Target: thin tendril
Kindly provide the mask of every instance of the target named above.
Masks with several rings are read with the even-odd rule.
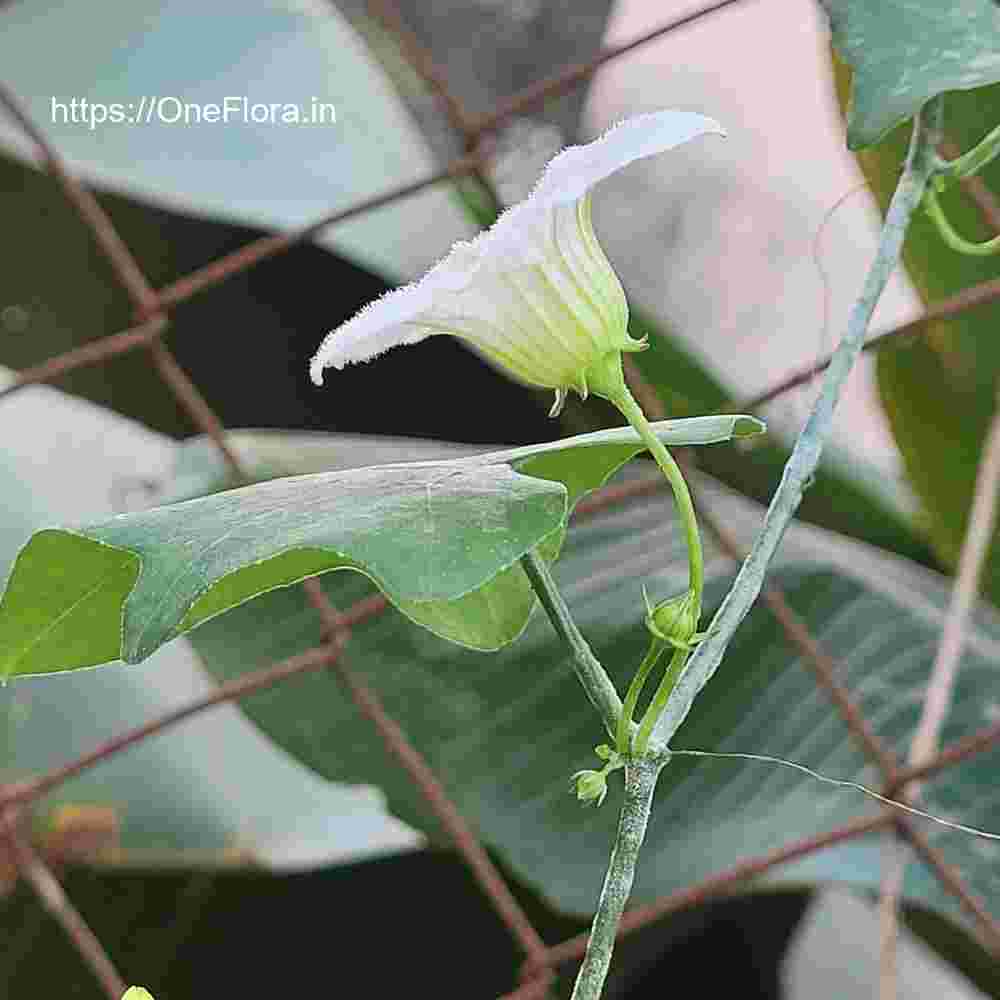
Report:
[[[822,323],[819,338],[819,354],[829,353],[828,341],[830,322],[831,288],[830,275],[823,263],[821,252],[821,242],[828,226],[840,208],[854,195],[870,187],[868,181],[862,181],[845,192],[826,210],[811,242],[810,254],[822,287]]]
[[[942,818],[903,802],[885,796],[862,784],[850,780],[834,778],[821,774],[800,763],[762,754],[713,752],[671,748],[668,752],[672,755],[722,759],[734,759],[776,764],[796,770],[824,783],[839,787],[858,791],[884,804],[951,829],[986,839],[1000,841],[1000,833],[993,833]]]

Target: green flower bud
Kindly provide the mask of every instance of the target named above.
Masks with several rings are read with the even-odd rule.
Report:
[[[647,609],[645,621],[647,629],[656,637],[676,647],[687,648],[696,634],[701,612],[700,603],[693,591],[689,590],[684,593],[663,601],[653,607],[650,603],[648,597],[644,592]]]
[[[571,779],[571,790],[575,792],[578,800],[586,804],[592,804],[598,807],[602,804],[607,794],[607,783],[605,771],[583,770],[574,774]]]
[[[122,1000],[153,1000],[152,996],[145,988],[134,986],[128,989],[123,995]]]

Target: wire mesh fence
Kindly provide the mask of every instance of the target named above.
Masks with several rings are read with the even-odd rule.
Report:
[[[510,119],[578,86],[606,62],[622,58],[641,46],[738,3],[723,0],[663,24],[628,43],[601,51],[587,61],[569,66],[498,103],[488,114],[470,114],[391,2],[380,0],[369,5],[441,106],[463,152],[443,169],[390,191],[381,192],[294,231],[262,237],[157,290],[92,194],[75,178],[14,94],[0,84],[0,105],[34,143],[42,161],[110,263],[133,308],[133,325],[21,371],[0,396],[58,378],[79,367],[101,364],[123,353],[142,351],[197,428],[213,442],[236,481],[249,481],[248,473],[211,406],[164,342],[173,308],[344,221],[439,185],[471,176],[499,208],[500,201],[489,173],[491,136]],[[525,957],[514,996],[521,1000],[548,995],[556,968],[580,960],[586,948],[585,936],[552,943],[543,940],[470,826],[450,800],[443,785],[397,723],[384,710],[377,695],[342,662],[340,654],[350,642],[351,628],[384,611],[386,599],[376,595],[344,609],[332,608],[315,578],[302,585],[316,613],[316,645],[306,652],[221,685],[205,697],[112,737],[87,753],[29,781],[0,788],[0,813],[12,863],[68,934],[109,996],[117,1000],[126,988],[102,946],[62,890],[46,858],[34,847],[25,829],[34,804],[65,781],[196,714],[313,671],[335,670],[347,692],[425,799]],[[771,869],[843,841],[894,827],[973,917],[984,939],[1000,952],[1000,924],[912,823],[889,809],[874,817],[862,817],[822,834],[787,844],[763,856],[735,860],[732,866],[663,899],[629,911],[620,929],[623,936],[681,909],[701,903]],[[893,795],[914,779],[925,778],[993,746],[1000,740],[1000,722],[964,738],[921,767],[902,767],[872,731],[853,696],[836,680],[836,666],[774,585],[763,595],[766,603],[863,750],[880,770],[886,795]],[[1000,297],[1000,281],[987,282],[931,309],[930,318],[946,316]],[[607,487],[579,507],[582,516],[660,486],[644,479],[624,486]],[[817,375],[826,361],[794,373],[743,406],[752,409]],[[735,543],[703,506],[703,512],[722,549],[737,560],[741,555]],[[879,338],[873,348],[891,337],[920,335],[926,327],[926,318]],[[644,391],[637,370],[627,374],[657,418],[655,395]]]

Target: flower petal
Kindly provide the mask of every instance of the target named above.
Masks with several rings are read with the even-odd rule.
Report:
[[[324,369],[368,360],[395,346],[414,344],[434,334],[449,333],[467,340],[528,382],[557,389],[587,389],[580,376],[591,360],[611,350],[627,349],[631,342],[625,332],[627,309],[621,285],[598,243],[590,223],[588,192],[596,183],[635,160],[664,151],[702,134],[725,134],[714,120],[692,112],[664,111],[637,116],[618,125],[593,142],[563,150],[549,164],[529,198],[504,212],[491,228],[470,241],[456,244],[449,255],[418,281],[383,295],[324,339],[309,369],[313,382],[321,385]]]
[[[704,134],[727,134],[715,120],[694,112],[660,111],[638,115],[620,122],[591,143],[567,147],[551,160],[529,198],[504,214],[486,235],[490,236],[494,252],[501,253],[512,249],[507,242],[519,243],[525,230],[535,225],[543,225],[554,207],[579,201],[599,182],[635,161],[668,150]]]

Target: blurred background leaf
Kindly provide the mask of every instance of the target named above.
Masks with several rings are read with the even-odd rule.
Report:
[[[977,470],[987,430],[995,409],[1000,350],[994,330],[1000,317],[1000,304],[994,303],[933,323],[927,336],[890,345],[879,352],[877,371],[881,396],[910,481],[922,504],[920,526],[945,565],[955,566],[965,533]],[[907,270],[925,302],[931,304],[975,284],[1000,277],[1000,257],[967,257],[947,248],[927,214],[916,215],[903,251]],[[1000,85],[971,92],[948,94],[945,107],[946,137],[963,151],[979,141],[1000,116]],[[857,157],[884,211],[908,143],[908,125],[897,129],[878,147],[860,152]],[[971,239],[983,239],[993,234],[979,209],[962,187],[957,184],[940,196],[957,229]],[[1000,553],[994,540],[983,576],[983,589],[995,604],[1000,604]],[[979,175],[991,191],[1000,183],[1000,162],[993,162]],[[841,64],[838,69],[842,95],[849,77]]]
[[[753,377],[770,379],[775,373],[812,359],[826,346],[816,331],[821,326],[818,275],[808,252],[826,210],[855,181],[838,165],[839,132],[832,141],[816,123],[826,121],[827,103],[811,109],[813,90],[829,103],[816,71],[821,57],[813,45],[812,6],[736,5],[724,15],[634,53],[602,71],[593,88],[581,88],[534,111],[495,137],[502,169],[493,178],[509,201],[523,194],[533,172],[563,142],[607,125],[612,118],[659,105],[699,108],[735,125],[718,160],[658,167],[655,182],[647,174],[624,180],[620,196],[603,191],[597,202],[598,228],[621,268],[634,302],[662,334],[647,372],[673,415],[683,415],[684,395],[693,396],[692,404],[713,407],[758,389]],[[449,337],[389,355],[378,366],[360,366],[338,376],[336,391],[314,391],[305,380],[305,363],[325,332],[404,275],[394,263],[393,235],[382,245],[374,232],[372,249],[333,242],[343,257],[322,247],[307,245],[209,292],[176,310],[170,344],[229,426],[334,429],[357,437],[298,436],[287,445],[280,436],[254,431],[239,438],[262,457],[259,473],[290,470],[297,460],[325,468],[328,448],[354,465],[384,461],[398,447],[396,461],[437,455],[437,447],[413,440],[384,442],[376,434],[458,438],[483,445],[530,442],[553,437],[552,424],[544,418],[549,401],[501,378]],[[176,146],[195,138],[164,137],[172,153],[156,163],[156,150],[131,148],[123,163],[136,182],[161,179],[165,187],[143,189],[101,165],[100,183],[131,195],[154,199],[156,206],[111,192],[101,196],[158,287],[261,234],[263,230],[305,218],[294,214],[310,199],[321,205],[318,214],[338,204],[339,187],[356,179],[348,170],[335,176],[314,172],[332,151],[311,160],[300,144],[314,137],[243,134],[237,142],[220,135],[197,138],[240,152],[234,164],[204,160]],[[7,256],[0,281],[0,360],[22,368],[75,344],[129,325],[131,309],[52,183],[13,158],[0,158],[0,205],[17,250]],[[317,8],[276,4],[222,21],[239,23],[244,58],[228,61],[225,73],[242,90],[269,62],[281,69],[281,86],[307,86],[315,79],[318,97],[348,82],[370,81],[384,109],[368,107],[366,93],[352,92],[340,112],[358,109],[356,138],[367,148],[395,142],[400,114],[403,134],[414,136],[400,180],[409,180],[435,164],[428,158],[425,141],[440,161],[457,151],[456,138],[443,124],[437,102],[402,64],[397,47],[366,12],[364,0],[345,0],[340,6],[419,122],[423,140],[369,57],[356,59],[356,37],[342,32],[342,23],[317,28]],[[813,547],[817,532],[803,549],[790,548],[789,576],[796,597],[818,624],[840,598],[849,631],[866,613],[873,615],[872,636],[850,664],[867,698],[904,698],[904,704],[885,713],[905,731],[907,713],[915,712],[914,689],[931,654],[945,586],[934,576],[892,559],[865,563],[861,548],[833,543],[821,558]],[[402,3],[407,21],[430,46],[473,111],[487,111],[496,99],[574,60],[587,57],[600,43],[610,3],[579,4],[571,0],[520,0],[514,4]],[[174,11],[190,10],[187,2],[160,7],[156,18],[145,5],[121,11],[117,2],[104,5],[118,12],[115,32],[107,32],[102,11],[62,13],[52,2],[8,4],[3,17],[15,11],[19,28],[11,20],[0,39],[6,67],[18,67],[43,86],[34,96],[52,94],[51,74],[61,73],[68,85],[90,72],[84,94],[99,82],[118,89],[104,67],[121,67],[122,52],[138,67],[135,79],[160,90],[173,79],[184,85],[184,60],[176,60],[173,45],[199,56],[197,67],[211,66],[216,52],[233,53],[224,38],[218,44],[169,21]],[[770,892],[672,919],[630,941],[619,965],[618,991],[634,998],[643,987],[659,996],[691,956],[691,967],[711,989],[713,974],[729,976],[741,959],[739,975],[748,995],[777,996],[775,971],[789,929],[800,916],[802,895]],[[849,397],[840,415],[849,468],[828,467],[807,498],[807,516],[919,560],[935,560],[921,533],[914,533],[906,493],[896,488],[891,462],[887,466],[874,410]],[[252,908],[256,888],[237,892],[229,911],[211,911],[210,919],[195,926],[192,941],[214,934],[199,963],[186,948],[173,952],[172,971],[181,978],[176,1000],[196,993],[195,973],[209,967],[223,946],[234,939],[239,950],[229,967],[246,964],[251,989],[282,963],[271,963],[266,969],[248,962],[256,953],[269,957],[277,929],[311,946],[297,919],[301,913],[315,914],[311,926],[328,927],[331,893],[323,880],[311,906],[297,899],[298,910],[281,911],[262,888],[265,909]],[[170,747],[180,763],[143,757],[115,800],[129,803],[139,784],[160,772],[183,774],[193,806],[166,788],[166,800],[181,816],[187,809],[206,810],[215,848],[239,841],[233,830],[261,832],[253,804],[234,806],[252,816],[244,825],[219,803],[218,789],[239,781],[243,793],[253,798],[253,781],[232,767],[228,750],[221,758],[209,736],[215,731],[207,724],[203,745],[167,736],[156,742]],[[69,477],[70,451],[51,452],[49,441],[63,434],[63,417],[46,403],[27,415],[39,438],[28,435],[32,475],[44,467],[47,479],[29,479],[18,464],[4,496],[17,497],[10,519],[11,551],[37,524],[83,516],[71,494],[86,476]],[[143,966],[156,972],[166,959],[160,950],[164,922],[178,914],[183,927],[186,898],[198,900],[185,875],[163,899],[148,906],[156,891],[138,874],[139,890],[118,882],[99,883],[91,896],[86,881],[70,883],[90,917],[121,905],[114,921],[100,926],[112,938],[125,939],[116,957],[125,954],[138,926],[149,931],[142,936]],[[78,371],[61,383],[174,436],[193,429],[151,373],[142,354],[117,360],[107,367]],[[392,901],[387,912],[407,915],[390,937],[413,942],[428,925],[439,936],[440,927],[404,905],[421,891],[441,892],[438,899],[457,924],[478,934],[475,914],[485,911],[478,895],[469,917],[444,895],[444,876],[435,870],[406,879],[397,867],[440,855],[417,854],[348,868],[344,875],[367,906],[370,899]],[[133,696],[121,692],[135,680],[157,690],[180,671],[172,663],[143,675],[145,667],[113,669],[117,686],[105,688],[96,674],[80,675],[78,690],[68,677],[46,690],[46,679],[30,682],[54,706],[50,717],[33,708],[40,743],[54,730],[60,737],[79,705],[103,702],[109,716],[99,721],[102,733],[120,730]],[[18,945],[10,950],[11,996],[36,992],[42,973],[69,974],[52,988],[88,989],[86,975],[69,961],[60,934],[36,910],[8,909],[6,918]],[[393,677],[380,665],[368,679],[386,684],[394,706],[405,711],[407,694],[427,686],[443,700],[441,714],[428,719],[431,750],[483,710],[480,697],[439,680],[453,677],[434,649],[421,652],[417,672],[408,663]],[[838,210],[825,238],[822,262],[834,272],[830,326],[837,334],[838,289],[853,297],[857,282],[844,278],[842,263],[864,264],[870,223],[857,199]],[[666,516],[667,498],[659,497],[636,521],[620,510],[606,525],[607,545],[595,521],[594,560],[648,556],[659,569],[670,539],[646,531]],[[769,477],[776,476],[776,448],[737,454],[732,449],[714,449],[707,469],[738,489],[766,496]],[[458,216],[458,199],[443,190],[434,210],[414,222],[415,235],[402,250],[431,258],[454,237],[449,220],[455,219],[459,232],[470,225]],[[169,484],[168,453],[160,469],[137,467],[137,485],[130,470],[119,475],[127,483],[115,491],[114,508],[160,500],[181,483]],[[369,746],[373,760],[364,761],[361,749],[336,765],[359,772],[369,768],[388,789],[393,809],[419,820],[422,804],[395,785],[380,750],[365,730],[359,746]],[[776,634],[768,638],[756,621],[748,627],[776,672],[770,682],[753,668],[748,682],[762,684],[761,704],[781,693],[774,685],[797,670]],[[629,601],[620,622],[601,620],[594,595],[587,632],[613,647],[617,665],[619,640],[627,652],[640,630],[635,616],[638,598]],[[286,720],[282,737],[331,767],[329,720],[308,713],[297,728]],[[925,624],[906,640],[918,644],[898,662],[901,680],[887,684],[880,674],[865,686],[864,674],[889,660],[881,646],[915,616]],[[274,651],[314,635],[314,616],[303,609],[268,608],[261,601],[260,618],[246,619],[258,637],[263,623],[287,613],[299,623],[275,637]],[[522,795],[531,749],[506,750],[500,765],[515,775],[510,788],[486,789],[495,800],[470,804],[470,815],[477,815],[505,794],[514,802]],[[855,855],[829,855],[834,877],[864,880],[875,870],[874,846]],[[606,851],[606,816],[599,816],[593,831],[572,815],[573,831],[556,845]],[[615,3],[605,42],[636,35],[637,0]],[[369,797],[362,810],[355,801],[351,813],[365,823],[374,807],[373,845],[410,834],[400,824],[389,835],[380,823],[393,824]],[[941,945],[954,962],[976,952],[954,923],[938,920]],[[610,563],[580,577],[594,580],[595,595],[627,586],[624,567]],[[795,37],[782,59],[763,64],[749,38]],[[511,986],[512,950],[498,932],[488,938],[503,970],[496,992]],[[71,136],[95,162],[144,136],[115,135],[106,154],[87,136]],[[975,684],[955,716],[969,723],[992,703]],[[192,442],[182,453],[189,487],[211,474],[194,458],[205,442]],[[592,905],[603,857],[581,876],[585,885],[572,893],[583,909]],[[692,874],[659,855],[649,888],[666,878],[688,881]],[[594,739],[581,731],[565,752],[571,770],[587,758]],[[486,980],[486,964],[472,947],[473,933],[456,952],[469,957],[476,985]],[[960,798],[989,781],[970,764],[956,783]],[[236,183],[253,200],[245,215],[229,214],[229,188]],[[993,656],[991,620],[984,619],[975,635],[977,656]],[[252,646],[242,663],[229,663],[234,671],[266,663],[270,652],[265,643]],[[572,414],[582,424],[566,423],[569,433],[599,424],[608,418],[600,409]],[[684,585],[679,561],[659,574],[665,591]],[[352,960],[373,936],[368,925],[343,947]],[[532,910],[554,942],[581,926],[578,924],[551,925]],[[858,765],[840,735],[830,743],[844,754],[833,759],[849,771]],[[58,756],[91,746],[95,734],[84,728],[78,747],[54,741]],[[27,23],[34,18],[63,27],[55,42]],[[214,800],[201,775],[207,764],[190,760],[193,752],[211,757]],[[795,793],[789,808],[806,811],[820,788]],[[5,439],[13,447],[22,432],[20,413],[13,413]],[[27,771],[52,761],[45,746],[24,761]],[[917,896],[933,895],[914,868],[908,891]],[[391,963],[376,962],[369,972],[386,975],[386,989],[395,988]],[[949,856],[966,865],[969,846],[947,841]],[[100,435],[94,450],[79,449],[81,457],[113,447],[114,435]],[[963,232],[975,236],[975,221],[949,206]],[[92,795],[74,789],[75,801],[104,802],[100,782]],[[828,579],[813,572],[818,559],[832,560],[835,571]],[[427,952],[417,947],[398,964],[409,971]],[[279,821],[309,810],[304,801],[292,801]],[[311,858],[318,860],[333,838],[322,831]],[[169,818],[150,814],[150,828],[165,823],[168,838],[176,835]],[[194,71],[191,98],[205,91],[207,77]],[[109,41],[120,37],[139,41],[109,54]],[[391,875],[372,885],[363,876],[377,867]],[[621,549],[621,533],[633,533],[637,551]],[[348,712],[337,692],[329,694],[334,714]],[[885,485],[859,467],[879,453],[874,469]],[[400,650],[407,642],[402,626],[388,638]],[[745,852],[742,841],[730,844],[725,861]],[[338,61],[348,51],[352,59],[338,82]],[[130,443],[120,457],[120,468],[131,470]],[[385,620],[373,624],[373,635],[390,634]],[[780,784],[785,779],[759,773],[753,780]],[[225,936],[245,914],[245,932]],[[99,773],[111,789],[114,764]],[[338,811],[317,792],[320,811]],[[364,162],[362,174],[370,179],[383,177]],[[666,16],[645,4],[645,20]],[[726,817],[723,830],[738,830],[736,817]],[[190,649],[182,639],[162,653]],[[987,861],[968,863],[979,878]],[[812,687],[803,682],[803,697],[811,707]],[[802,872],[802,877],[827,879],[827,872]],[[966,802],[940,804],[964,813]],[[178,692],[178,700],[198,688],[194,683]],[[27,724],[16,735],[30,746]],[[580,697],[561,674],[569,698]],[[212,22],[201,9],[187,17]],[[242,186],[242,171],[260,183]],[[677,361],[685,349],[696,365]],[[262,228],[221,223],[221,217]],[[743,508],[724,509],[735,521]],[[419,372],[422,390],[414,391],[414,373]],[[652,364],[659,355],[666,362],[658,372]],[[270,936],[253,947],[261,928]],[[210,841],[199,831],[191,845]],[[149,845],[140,829],[135,846]],[[934,538],[935,555],[947,550]],[[350,909],[346,890],[336,892]],[[804,169],[802,147],[811,152]],[[722,970],[716,956],[729,956]],[[590,592],[581,583],[580,601]]]
[[[139,196],[179,211],[262,228],[292,228],[434,171],[426,145],[376,60],[333,4],[312,0],[272,0],[249,8],[233,0],[214,3],[209,10],[195,0],[104,2],[98,18],[93,11],[41,0],[5,9],[0,53],[7,81],[54,144],[80,174],[98,185]],[[430,190],[345,223],[319,241],[357,262],[397,280],[412,278],[441,256],[455,239],[469,232],[456,205],[444,190]],[[315,101],[334,105],[335,124],[276,125],[272,120],[189,123],[174,120],[184,105],[221,104],[229,94],[267,105],[289,103],[309,111]],[[153,120],[98,128],[70,121],[50,103],[65,96],[102,104],[125,103],[128,114],[139,115],[138,100],[161,100]],[[31,153],[15,126],[4,119],[0,133],[9,149]]]
[[[384,279],[321,247],[306,244],[232,278],[173,310],[167,341],[226,425],[325,429],[447,438],[461,431],[470,440],[485,444],[529,443],[551,437],[553,425],[546,415],[551,399],[499,376],[453,338],[440,337],[339,374],[335,392],[314,387],[307,377],[308,361],[327,331],[389,288]],[[0,155],[0,206],[11,232],[20,234],[16,251],[7,255],[0,279],[0,362],[19,369],[131,325],[131,305],[91,238],[52,180]],[[183,216],[109,193],[99,199],[155,286],[160,286],[266,233]],[[145,351],[135,351],[98,366],[80,368],[59,379],[56,385],[174,436],[191,434],[193,426],[150,365]],[[412,375],[419,370],[419,392]]]
[[[457,424],[466,441],[519,443],[553,436],[540,394],[490,376],[462,346],[440,337],[419,346],[409,358],[390,353],[376,368],[362,365],[338,375],[337,392],[315,390],[301,372],[323,333],[389,286],[382,278],[312,247],[301,247],[176,309],[170,344],[229,426],[261,426],[263,397],[269,424],[455,438],[457,414],[478,414]],[[0,313],[0,359],[21,368],[129,322],[130,307],[86,234],[49,180],[8,161],[0,161],[11,193],[6,209],[14,230],[31,235],[3,276],[9,306]],[[344,9],[375,55],[358,54],[357,41],[342,18],[269,6],[242,30],[259,32],[262,51],[278,45],[307,53],[287,87],[319,87],[330,48],[344,42],[336,70],[346,78],[329,85],[346,91],[354,73],[379,81],[365,110],[352,100],[352,152],[332,151],[351,160],[338,166],[337,183],[362,184],[366,195],[377,190],[370,170],[352,171],[371,142],[424,142],[412,124],[394,131],[388,125],[413,113],[441,162],[457,151],[436,101],[406,64],[397,46],[363,3],[350,2]],[[524,12],[450,9],[447,4],[406,10],[407,22],[446,64],[447,73],[471,110],[486,110],[500,97],[570,59],[586,39],[597,47],[609,4],[582,10],[554,2]],[[909,524],[908,501],[857,452],[828,458],[803,506],[803,517],[931,564],[935,558]],[[254,231],[214,226],[109,194],[103,199],[155,284],[159,286],[257,235]],[[730,382],[733,358],[719,354],[711,367],[688,350],[661,312],[656,318],[643,306],[636,315],[636,328],[653,332],[654,350],[639,360],[673,416],[691,415],[725,405],[743,390]],[[498,136],[495,182],[509,199],[524,195],[547,156],[576,131],[585,87],[517,120]],[[171,433],[183,432],[189,426],[139,352],[100,367],[74,372],[59,383]],[[195,141],[231,143],[213,161],[220,173],[199,169],[192,183],[210,186],[223,178],[224,156],[243,161],[240,144],[264,141],[266,130],[189,128],[111,129],[138,173],[147,169],[140,150],[167,151],[178,136],[196,132]],[[779,445],[713,454],[711,473],[758,500],[765,500],[780,472],[785,449]],[[133,24],[145,31],[142,56],[128,60],[127,73],[165,76],[159,91],[189,70],[156,56],[172,43],[186,12],[182,3],[157,20],[136,12]],[[289,129],[291,140],[270,152],[269,175],[256,178],[259,198],[272,191],[279,177],[298,177],[301,142],[317,141],[315,128]],[[76,55],[65,70],[86,93],[133,84],[117,80],[98,46],[92,56]],[[100,168],[102,182],[121,187],[100,160],[117,154],[85,129],[65,127],[54,137],[67,154],[82,142]],[[13,22],[4,43],[24,51],[44,26],[75,15],[46,7],[44,16]],[[450,238],[472,229],[453,192],[441,189],[459,223],[453,232],[430,201],[418,223]],[[21,55],[14,61],[27,95],[50,95],[55,86]],[[564,426],[571,432],[603,426],[609,414],[599,406],[568,413]],[[260,212],[239,217],[274,225],[296,221]],[[239,62],[228,67],[236,94],[249,67]],[[192,101],[216,80],[186,82]],[[474,45],[457,47],[446,40],[470,34],[478,24]],[[314,288],[329,288],[334,275],[338,294],[331,300],[313,295]],[[511,53],[530,42],[529,58],[513,62]],[[336,226],[327,245],[347,249]],[[410,371],[420,369],[423,391],[416,393]],[[170,173],[171,183],[183,188],[188,173]],[[197,148],[184,154],[195,165],[206,154]],[[481,26],[495,17],[498,29],[492,36]],[[403,274],[406,268],[387,266],[381,275]],[[124,186],[148,195],[153,187]]]
[[[441,777],[453,798],[520,876],[564,910],[586,913],[593,904],[615,810],[583,814],[564,786],[568,775],[587,764],[603,734],[573,676],[570,663],[544,618],[537,616],[515,646],[486,656],[452,647],[388,611],[355,627],[346,661],[379,695]],[[892,746],[904,745],[914,725],[948,591],[946,582],[912,563],[803,524],[789,531],[775,578],[824,647],[842,663],[841,680],[854,692],[879,734]],[[866,800],[759,763],[675,761],[665,774],[636,887],[636,898],[649,900],[741,857],[829,827],[867,808]],[[675,742],[678,747],[774,754],[834,776],[878,783],[839,719],[766,610],[757,608],[746,620],[709,695],[701,700]],[[655,600],[683,590],[686,576],[682,542],[663,495],[583,519],[569,533],[556,575],[583,631],[620,687],[645,648],[639,582],[645,580]],[[272,690],[247,698],[244,709],[281,746],[331,780],[372,782],[385,790],[393,813],[437,839],[441,833],[422,801],[327,674],[316,674],[291,687]],[[198,628],[190,636],[209,670],[221,679],[238,675],[251,652],[278,660],[314,642],[314,615],[299,593],[287,589],[264,596]],[[987,723],[993,710],[991,660],[1000,653],[1000,622],[981,615],[944,740]],[[927,807],[989,829],[1000,827],[1000,815],[984,795],[994,756],[986,753],[928,790]],[[777,879],[838,880],[857,885],[878,885],[880,858],[877,839],[848,844],[776,873]],[[988,896],[995,891],[991,845],[927,828],[974,886]],[[717,515],[747,543],[761,516],[753,503],[712,488]],[[913,865],[906,886],[908,895],[953,914],[953,904],[926,869]],[[339,579],[324,577],[324,588],[336,607],[344,609],[370,591],[361,578]],[[727,564],[715,553],[709,600],[720,600],[728,575]],[[288,435],[286,466],[294,464],[297,435]],[[271,455],[277,452],[277,435],[267,436]]]
[[[415,847],[421,839],[385,813],[381,796],[375,789],[337,786],[319,779],[271,744],[231,706],[221,706],[100,765],[61,787],[42,805],[47,809],[66,804],[109,807],[119,823],[123,861],[175,866],[250,863],[286,868]],[[169,469],[177,446],[170,440],[93,405],[47,388],[32,388],[3,401],[3,419],[19,433],[6,435],[0,466],[5,504],[0,523],[0,562],[4,572],[33,529],[56,520],[99,517],[149,502],[149,488]],[[69,677],[34,678],[0,689],[3,730],[2,780],[11,782],[59,765],[128,728],[210,691],[211,685],[190,645],[182,638],[137,667],[114,666]]]
[[[927,100],[944,92],[975,89],[1000,81],[1000,12],[993,0],[953,0],[945,6],[933,0],[886,0],[874,5],[861,0],[819,0],[831,22],[834,46],[853,70],[850,104],[847,119],[847,143],[852,150],[876,144],[895,126],[912,117]]]

